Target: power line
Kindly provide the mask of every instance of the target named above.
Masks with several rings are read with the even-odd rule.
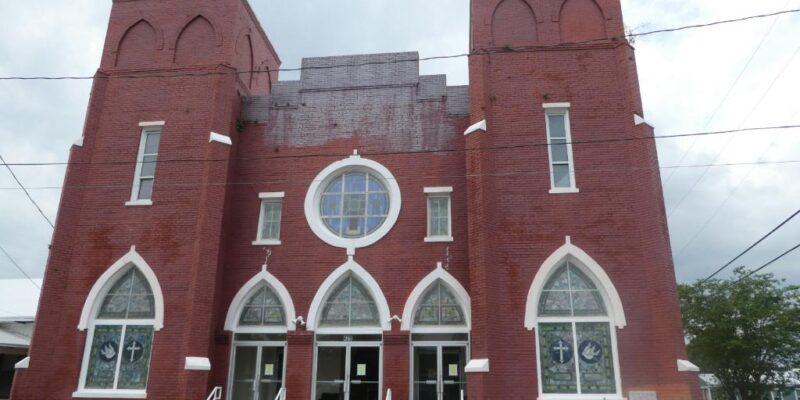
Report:
[[[800,248],[800,242],[798,244],[768,262],[756,269],[747,273],[747,274],[738,279],[733,283],[737,283],[747,278],[760,271],[792,252]]]
[[[800,128],[800,124],[789,124],[787,125],[756,127],[715,131],[653,136],[639,136],[623,138],[615,138],[565,142],[565,144],[576,145],[600,144],[646,140],[654,140],[701,136],[717,135],[741,132],[753,132],[769,130],[783,130]],[[546,141],[527,144],[463,148],[463,149],[454,148],[427,150],[412,150],[377,152],[359,152],[363,156],[378,156],[416,154],[432,154],[462,152],[506,150],[550,146]],[[183,162],[228,162],[232,160],[241,161],[261,161],[279,159],[300,159],[322,157],[342,157],[342,153],[316,153],[289,155],[278,155],[259,157],[236,157],[225,159],[171,159],[152,161],[147,161],[148,164],[174,163]],[[101,161],[79,162],[70,161],[66,162],[38,162],[16,163],[4,163],[0,165],[20,167],[25,166],[49,166],[72,165],[127,165],[145,163],[145,161]]]
[[[5,255],[11,262],[16,268],[18,270],[38,289],[41,290],[41,287],[25,272],[8,252],[4,249],[2,245],[0,245],[0,252],[4,253]]]
[[[704,283],[711,279],[719,273],[721,272],[753,248],[762,242],[790,221],[796,216],[800,213],[800,209],[796,211],[786,219],[742,252],[727,263],[718,269],[713,273],[703,280],[701,283]]]
[[[794,59],[800,51],[800,43],[798,45],[793,53],[786,62],[756,103],[750,110],[739,125],[740,129],[749,120],[752,115],[760,106],[764,100],[771,91],[775,84],[783,75],[791,64]],[[707,168],[696,181],[694,181],[688,191],[686,191],[679,201],[668,214],[668,218],[672,216],[675,213],[694,190],[701,181],[706,177],[709,170]],[[711,163],[716,162],[736,137],[736,135],[732,135],[726,143],[715,156]]]
[[[23,191],[29,200],[31,202],[41,215],[52,228],[54,228],[54,225],[46,215],[16,175],[9,165],[5,161],[1,154],[0,156],[0,162],[2,162],[11,174],[13,178],[19,186]]]
[[[764,14],[753,15],[737,18],[649,31],[605,38],[588,40],[550,45],[493,48],[481,49],[467,53],[395,60],[375,61],[359,63],[310,66],[304,66],[293,68],[280,68],[273,70],[268,69],[262,70],[219,72],[186,72],[166,74],[154,74],[75,76],[16,76],[0,77],[0,80],[79,80],[112,79],[170,78],[179,77],[196,77],[246,74],[257,73],[290,72],[348,67],[356,67],[374,65],[391,64],[405,62],[419,62],[507,53],[525,53],[567,48],[578,45],[618,42],[622,40],[653,35],[714,26],[776,16],[786,14],[799,13],[800,9],[790,9]]]
[[[534,171],[523,171],[496,173],[463,174],[453,175],[416,175],[394,176],[395,181],[400,178],[409,179],[438,179],[484,177],[488,176],[497,177],[522,176],[550,175],[550,171],[538,169]],[[163,187],[191,189],[203,187],[222,186],[257,185],[285,183],[295,184],[291,178],[279,178],[270,180],[252,181],[197,183],[189,183],[183,182],[179,183],[159,182],[156,186]],[[645,167],[623,168],[594,168],[584,171],[568,170],[572,172],[578,172],[582,174],[599,173],[613,173],[637,171],[653,171],[661,169],[684,168],[727,167],[731,166],[750,165],[755,163],[738,163],[686,165],[679,165],[650,168]],[[130,189],[130,183],[113,185],[83,185],[61,186],[27,187],[30,190],[96,189]],[[756,164],[800,164],[800,160],[782,160],[780,161],[761,161]],[[0,190],[19,190],[19,187],[0,187]],[[302,182],[297,185],[306,185],[308,182]]]
[[[723,97],[716,107],[704,126],[703,130],[707,129],[718,113],[722,108],[745,73],[775,27],[780,18],[778,15],[772,22],[769,28],[765,33],[761,40],[751,54],[744,66],[728,89]],[[687,155],[690,153],[698,141],[696,137],[687,149],[683,153],[677,163],[678,164],[682,163]],[[674,169],[664,181],[665,184],[669,183],[674,174],[675,170]],[[784,5],[784,8],[790,4],[792,0],[788,0]]]

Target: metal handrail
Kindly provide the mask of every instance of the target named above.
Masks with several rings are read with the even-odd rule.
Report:
[[[388,389],[387,390],[386,400],[392,400],[392,392],[390,388]]]
[[[464,389],[460,390],[460,400],[464,400],[464,390],[462,390]]]
[[[206,400],[221,400],[222,398],[222,386],[217,386],[212,389],[212,390]]]
[[[282,387],[279,391],[275,399],[276,400],[285,400],[286,398],[286,388],[284,387]]]

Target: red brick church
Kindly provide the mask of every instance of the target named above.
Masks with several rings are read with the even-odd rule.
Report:
[[[19,363],[11,397],[15,400],[74,399],[384,400],[536,399],[545,400],[686,400],[700,395],[685,350],[652,128],[644,122],[633,49],[625,39],[620,0],[471,0],[469,86],[448,86],[444,75],[420,75],[418,53],[377,54],[303,59],[300,80],[279,80],[280,58],[245,0],[115,0],[82,136],[72,148],[29,359]]]

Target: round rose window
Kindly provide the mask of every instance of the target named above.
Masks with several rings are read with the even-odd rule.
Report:
[[[367,236],[376,230],[385,222],[389,209],[389,198],[387,189],[378,177],[369,172],[356,170],[342,173],[333,179],[327,186],[323,192],[320,204],[320,215],[326,227],[334,234],[343,238],[359,238]]]

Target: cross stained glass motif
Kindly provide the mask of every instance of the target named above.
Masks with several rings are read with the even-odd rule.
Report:
[[[389,196],[388,191],[382,181],[372,173],[360,171],[348,171],[338,176],[330,182],[324,191],[320,203],[320,215],[327,228],[336,235],[343,238],[359,238],[367,236],[376,230],[384,223],[389,211]]]
[[[379,326],[379,314],[374,300],[362,283],[350,275],[341,282],[331,293],[327,299],[322,311],[321,321],[320,326],[354,327],[357,326]]]
[[[131,268],[116,281],[103,299],[96,320],[104,322],[94,326],[89,358],[86,362],[86,379],[83,387],[90,389],[146,389],[154,330],[151,320],[155,317],[154,297],[150,285],[142,273],[136,268]],[[138,325],[127,325],[134,320]]]
[[[433,326],[444,325],[465,325],[464,313],[454,294],[441,281],[437,281],[424,295],[416,312],[414,320],[415,325]]]
[[[283,305],[279,298],[269,287],[265,285],[259,289],[250,297],[242,311],[239,321],[239,325],[256,326],[281,325],[285,325],[285,315]]]
[[[577,380],[575,366],[574,341],[571,323],[541,323],[539,327],[539,350],[543,393],[577,393]]]
[[[570,262],[567,262],[557,270],[548,281],[545,286],[539,302],[539,316],[606,316],[606,311],[600,291],[588,277]]]
[[[155,311],[153,294],[149,284],[141,272],[136,268],[132,268],[120,278],[109,291],[104,299],[97,318],[100,319],[145,319],[154,318],[154,311]]]

